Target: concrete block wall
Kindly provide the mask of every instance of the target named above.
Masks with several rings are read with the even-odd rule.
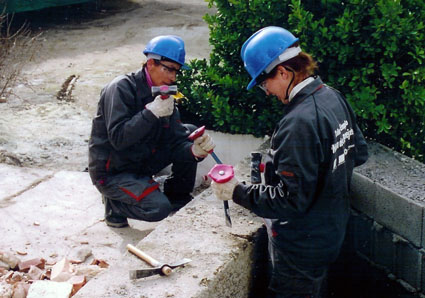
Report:
[[[353,209],[347,232],[347,249],[351,250],[361,257],[365,259],[375,266],[386,272],[390,277],[398,280],[405,288],[411,292],[421,292],[425,295],[425,276],[424,249],[415,247],[412,243],[386,228],[367,216],[354,210]]]
[[[425,237],[424,202],[420,200],[415,200],[398,191],[397,187],[386,186],[379,183],[379,176],[373,180],[355,171],[353,176],[352,189],[352,212],[347,233],[346,246],[373,265],[385,271],[388,275],[396,280],[411,292],[417,292],[421,297],[425,297],[425,253],[424,246]],[[404,163],[409,162],[408,158],[403,160]],[[425,180],[419,187],[423,187]],[[395,164],[394,167],[403,166]]]
[[[353,198],[352,203],[353,208],[363,213],[396,233],[402,237],[408,240],[416,246],[419,247],[423,246],[423,227],[424,223],[423,216],[423,204],[414,201],[402,196],[382,185],[360,174],[355,172],[353,176],[352,189]]]

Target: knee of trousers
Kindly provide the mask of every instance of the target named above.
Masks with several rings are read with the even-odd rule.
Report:
[[[159,221],[165,218],[171,213],[172,209],[171,204],[165,195],[161,193],[160,195],[155,196],[148,206],[146,204],[142,204],[137,208],[138,218],[142,220],[150,222],[154,222]]]
[[[170,202],[165,202],[167,203],[162,203],[159,207],[157,212],[152,214],[152,221],[159,221],[165,218],[171,213],[172,209]]]

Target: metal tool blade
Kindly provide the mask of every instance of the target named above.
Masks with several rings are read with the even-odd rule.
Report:
[[[157,268],[141,269],[134,270],[130,270],[129,272],[129,275],[130,279],[136,279],[143,278],[155,275],[159,275],[162,271],[161,272],[161,267]]]
[[[228,201],[223,201],[224,205],[224,209],[225,215],[226,224],[228,227],[232,227],[231,217],[230,217]]]
[[[192,261],[193,260],[186,258],[184,258],[172,264],[164,264],[158,267],[154,268],[139,269],[135,270],[130,270],[129,273],[130,279],[136,279],[143,278],[155,275],[163,275],[162,270],[162,266],[167,266],[173,269],[184,265]]]
[[[168,264],[166,265],[173,269],[177,267],[183,266],[184,265],[192,261],[193,260],[186,258],[184,258],[182,259],[177,262],[170,264]]]
[[[228,227],[232,227],[232,224],[229,210],[229,206],[228,201],[223,201],[225,216],[225,220],[226,224]],[[222,164],[221,160],[218,157],[214,152],[211,152],[211,155],[216,162],[216,163],[221,164]]]

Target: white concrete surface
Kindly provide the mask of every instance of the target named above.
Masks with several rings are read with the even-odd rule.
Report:
[[[129,220],[130,227],[122,229],[108,228],[102,219],[104,210],[99,193],[92,184],[87,172],[63,171],[51,171],[42,169],[24,168],[0,164],[0,233],[2,237],[0,244],[0,251],[10,252],[23,261],[35,258],[45,258],[48,264],[53,264],[66,257],[71,258],[83,249],[90,249],[92,254],[86,262],[88,264],[93,258],[102,259],[111,265],[110,277],[93,282],[97,295],[92,297],[107,297],[105,285],[111,284],[109,293],[116,295],[121,286],[113,283],[107,278],[128,284],[128,269],[132,267],[147,266],[138,260],[129,258],[125,248],[128,243],[137,244],[159,225],[163,226],[149,242],[150,250],[162,259],[175,260],[184,256],[194,259],[192,275],[203,278],[189,277],[190,284],[213,279],[214,273],[201,271],[228,265],[229,254],[235,252],[231,246],[240,242],[228,233],[248,235],[257,229],[249,214],[241,208],[231,203],[231,212],[235,227],[231,230],[225,227],[222,203],[212,196],[209,190],[202,194],[180,212],[159,223],[151,223],[133,220]],[[261,144],[262,140],[247,136],[226,135],[209,131],[217,143],[216,153],[223,161],[235,165]],[[180,289],[182,297],[188,297],[186,286],[180,287],[182,280],[177,279],[175,284],[163,281],[158,285],[171,293],[174,287]],[[201,180],[215,162],[209,157],[199,165],[197,180]],[[210,291],[207,283],[200,288],[192,289],[202,297],[202,291]],[[168,297],[166,296],[154,296],[153,288],[145,293],[150,297]],[[243,260],[249,256],[242,251]],[[163,250],[163,246],[170,246],[172,250],[167,249]],[[241,248],[236,244],[236,251]],[[249,176],[241,178],[247,180]],[[123,295],[119,297],[130,297]]]
[[[178,2],[170,0],[131,0],[136,6],[102,18],[76,25],[53,26],[43,33],[41,47],[32,61],[25,66],[24,73],[28,83],[16,86],[15,91],[16,96],[1,104],[0,127],[0,161],[9,163],[0,165],[0,251],[8,251],[23,260],[34,258],[45,258],[48,264],[52,264],[83,249],[91,249],[92,255],[87,262],[94,258],[105,260],[116,272],[110,276],[114,280],[120,273],[128,284],[128,267],[122,265],[122,256],[127,255],[125,246],[129,243],[137,244],[161,223],[151,223],[129,220],[130,227],[123,229],[108,228],[103,221],[103,206],[100,199],[100,195],[91,183],[88,173],[80,172],[87,166],[87,145],[91,120],[94,114],[101,88],[115,76],[138,69],[144,58],[141,52],[147,40],[159,34],[178,34],[186,40],[187,60],[195,58],[207,58],[211,49],[208,40],[209,31],[201,16],[210,11],[205,0],[183,0]],[[211,132],[217,145],[215,152],[223,162],[235,165],[263,141],[249,136],[232,136],[230,141],[224,134]],[[210,231],[194,251],[194,255],[200,255],[213,249],[215,244],[222,235],[224,221],[221,203],[209,198],[206,206],[213,206],[204,212],[217,212],[216,229]],[[57,101],[56,96],[62,84],[71,75],[79,76],[73,94],[75,102],[65,103]],[[187,226],[182,224],[179,231],[170,231],[162,241],[167,241],[176,237],[186,245],[194,242],[197,234],[185,233]],[[215,163],[209,156],[199,166],[197,184]],[[114,290],[115,296],[128,297],[119,288]],[[195,218],[204,216],[191,209]],[[210,217],[205,217],[207,228],[211,224]],[[195,228],[199,227],[197,221],[190,223]],[[193,257],[196,266],[202,261]],[[130,262],[141,265],[134,257]],[[198,278],[192,277],[195,283],[202,282]],[[21,164],[25,167],[18,167],[9,164]],[[97,286],[101,290],[105,285],[101,283]],[[205,255],[213,260],[215,255]]]
[[[91,249],[94,258],[103,259],[112,265],[121,257],[127,243],[138,241],[148,234],[157,224],[130,220],[130,228],[118,230],[107,227],[103,221],[103,215],[104,209],[98,192],[91,183],[88,173],[80,172],[61,171],[51,175],[45,175],[46,171],[40,169],[40,174],[29,176],[27,172],[32,173],[38,173],[35,169],[18,168],[2,165],[0,169],[0,185],[4,185],[5,180],[17,182],[7,185],[8,190],[15,190],[0,198],[0,233],[2,237],[0,244],[0,251],[12,252],[22,260],[32,259],[37,257],[46,259],[48,263],[53,263],[75,253],[75,251],[85,247]],[[26,188],[30,184],[36,184],[32,187]],[[40,182],[40,176],[44,178]],[[25,179],[25,183],[21,182]]]
[[[130,253],[124,254],[119,266],[115,266],[97,276],[80,290],[75,297],[82,298],[88,297],[97,298],[114,297],[173,298],[220,298],[224,297],[241,298],[248,297],[250,288],[253,243],[248,240],[263,225],[260,219],[245,209],[229,201],[232,224],[231,229],[225,225],[223,204],[212,195],[211,189],[207,189],[174,215],[164,220],[146,237],[137,243],[137,247],[161,262],[174,262],[187,257],[193,261],[184,267],[175,269],[171,275],[166,277],[157,275],[146,278],[133,280],[129,280],[129,269],[150,268],[147,264]],[[240,180],[246,180],[249,174],[249,159],[236,167],[236,174]]]

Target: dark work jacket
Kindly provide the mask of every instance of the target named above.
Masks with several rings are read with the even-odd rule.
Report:
[[[290,103],[285,106],[284,116],[278,124],[272,136],[270,154],[276,179],[275,185],[254,185],[248,186],[240,184],[236,187],[233,196],[233,201],[252,211],[257,215],[265,218],[274,219],[272,227],[273,233],[272,241],[296,263],[305,267],[325,266],[334,260],[339,252],[344,237],[349,214],[349,189],[354,167],[364,163],[368,157],[366,142],[356,122],[355,114],[346,99],[336,90],[324,84],[318,76],[313,81],[297,93]]]
[[[141,68],[138,72],[120,76],[116,78],[103,88],[98,105],[97,113],[92,122],[92,129],[89,144],[89,173],[94,184],[99,180],[103,181],[110,175],[125,172],[150,175],[155,173],[146,173],[144,167],[157,149],[174,150],[178,149],[182,151],[181,161],[195,161],[191,148],[192,142],[187,139],[189,132],[180,121],[180,116],[176,106],[171,116],[157,119],[150,110],[145,109],[145,105],[154,100],[145,77],[145,71]]]

